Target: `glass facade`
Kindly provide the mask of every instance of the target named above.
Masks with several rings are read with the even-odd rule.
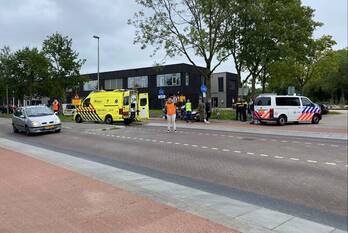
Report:
[[[148,76],[140,76],[138,77],[129,77],[128,80],[128,88],[147,88],[148,86]]]
[[[105,89],[107,90],[122,89],[123,87],[123,79],[108,79],[110,80],[105,80]]]
[[[175,74],[170,74],[158,75],[156,76],[157,82],[157,87],[175,86],[181,86],[181,77],[180,73],[173,73]]]

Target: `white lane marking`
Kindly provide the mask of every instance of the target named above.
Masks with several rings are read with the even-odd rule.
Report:
[[[161,141],[158,142],[163,143],[165,142],[161,140]]]
[[[274,156],[274,158],[279,159],[283,159],[285,157],[279,156]]]
[[[246,153],[249,155],[254,155],[256,153],[248,152]]]
[[[232,137],[235,137],[231,135],[227,137],[234,138]]]
[[[210,148],[213,150],[218,150],[218,148]]]
[[[120,138],[120,136],[118,135],[115,137]]]
[[[297,141],[292,141],[292,143],[300,143]]]
[[[324,164],[329,165],[336,165],[336,163],[327,162]]]
[[[136,140],[139,138],[135,137],[132,139]]]
[[[316,144],[320,146],[325,146],[325,144],[321,143]]]
[[[241,139],[240,140],[244,138],[242,137],[237,137],[237,139]]]
[[[113,137],[115,137],[115,135],[110,135]]]
[[[152,142],[157,142],[157,140],[152,140]]]
[[[205,133],[206,137],[207,136],[211,135],[209,133]]]
[[[346,166],[347,169],[348,167],[348,165],[344,165]]]
[[[177,142],[173,143],[176,145],[180,145],[182,143]]]
[[[198,145],[190,145],[193,147],[198,147]]]
[[[127,139],[131,139],[131,137],[127,137]]]
[[[139,138],[140,141],[141,139],[141,141],[145,139],[141,138]]]
[[[332,144],[329,146],[334,147],[340,147],[338,145],[334,145]]]
[[[228,149],[222,149],[222,151],[227,152],[231,151]]]
[[[234,150],[236,151],[233,152],[237,153],[241,153],[241,151]]]
[[[145,141],[152,141],[150,139],[146,139]]]
[[[313,143],[308,142],[305,142],[306,145],[311,145]]]
[[[205,146],[200,147],[203,149],[207,149],[209,147]]]
[[[189,146],[189,144],[182,144],[185,146]]]
[[[264,154],[260,154],[260,156],[264,157],[268,157],[270,155]]]
[[[311,160],[307,160],[308,163],[317,163],[317,161]]]
[[[290,158],[290,160],[296,161],[300,160],[297,158]]]
[[[170,141],[168,141],[167,144],[172,144],[172,142]]]
[[[289,141],[284,140],[280,141],[283,143],[287,143]]]
[[[212,134],[212,136],[219,136],[216,134]]]
[[[267,141],[267,139],[262,138],[259,140],[263,141]]]

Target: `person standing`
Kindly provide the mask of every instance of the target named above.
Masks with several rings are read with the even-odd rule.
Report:
[[[204,104],[202,101],[201,97],[199,100],[198,108],[197,112],[198,110],[199,118],[200,122],[204,122],[205,119],[204,118],[205,113]]]
[[[211,116],[211,106],[209,102],[208,101],[205,105],[205,110],[206,116],[205,123],[209,123],[209,120]]]
[[[166,109],[167,113],[168,131],[169,133],[171,130],[172,127],[175,133],[176,131],[176,122],[175,124],[176,116],[176,107],[174,103],[172,98],[169,98],[166,103]]]
[[[187,124],[189,122],[191,122],[192,118],[192,105],[189,99],[187,99],[187,101],[185,105],[186,116],[186,120]]]
[[[58,103],[57,99],[55,99],[52,105],[52,106],[54,113],[59,113],[59,101]]]

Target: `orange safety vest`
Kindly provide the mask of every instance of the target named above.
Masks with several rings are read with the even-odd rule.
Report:
[[[53,103],[53,111],[58,111],[59,109],[59,104],[57,103]]]
[[[174,103],[168,103],[166,104],[167,108],[167,115],[175,115],[176,114],[176,110],[175,105]]]

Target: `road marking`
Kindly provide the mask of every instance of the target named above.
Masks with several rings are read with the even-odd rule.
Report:
[[[279,159],[283,159],[285,157],[279,156],[274,156],[274,158]]]
[[[209,147],[205,146],[200,147],[203,149],[207,149]]]
[[[321,143],[317,144],[317,145],[321,146],[325,146],[325,144]]]
[[[164,143],[164,141],[159,141],[160,143]]]
[[[120,136],[118,135],[115,137],[120,138]]]
[[[278,140],[275,139],[271,139],[271,141],[276,142]]]
[[[317,163],[317,161],[311,160],[307,160],[308,163]]]
[[[146,139],[145,141],[152,141],[150,139]]]
[[[227,152],[231,151],[228,149],[223,149],[222,151]]]
[[[280,141],[283,143],[287,143],[289,141],[284,140]]]
[[[260,154],[260,156],[264,157],[268,157],[270,155],[264,154]]]
[[[300,143],[297,141],[292,141],[292,143]]]
[[[262,138],[259,140],[263,141],[267,141],[267,139]]]
[[[182,143],[177,142],[173,143],[176,145],[180,145]]]
[[[185,146],[189,146],[189,144],[182,144]]]
[[[152,140],[152,142],[157,142],[157,140]]]
[[[131,137],[127,137],[127,139],[131,139]]]
[[[240,140],[244,138],[242,137],[237,137],[237,139],[241,139]]]
[[[132,139],[136,140],[139,138],[135,137]]]
[[[193,147],[198,147],[198,145],[190,145]]]
[[[141,139],[141,141],[145,139],[141,138],[139,138],[140,141]]]
[[[254,155],[256,153],[248,152],[246,153],[249,155]]]
[[[172,142],[168,141],[167,144],[172,144]]]
[[[327,162],[324,164],[329,165],[336,165],[336,163]]]
[[[334,145],[332,144],[329,146],[334,147],[340,147],[338,145]]]
[[[210,148],[213,150],[218,150],[218,148]]]
[[[232,137],[235,137],[231,135],[227,137],[234,138]]]
[[[216,134],[212,134],[212,136],[219,136]]]
[[[306,145],[311,145],[313,143],[308,142],[305,142]]]
[[[241,153],[241,151],[234,150],[236,151],[233,152],[237,153]]]
[[[296,161],[300,160],[297,158],[290,158],[290,160]]]

